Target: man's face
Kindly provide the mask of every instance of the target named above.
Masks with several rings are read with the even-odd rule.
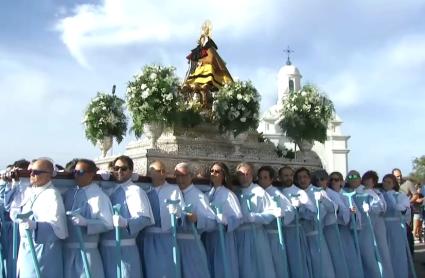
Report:
[[[46,162],[40,161],[36,161],[32,166],[30,174],[30,181],[33,186],[42,186],[48,183],[51,179],[52,174]]]
[[[151,177],[153,183],[157,184],[158,183],[162,183],[165,179],[165,171],[164,167],[160,166],[162,165],[158,163],[154,163],[150,165],[148,175],[149,173],[149,177]]]
[[[177,168],[175,170],[176,181],[181,190],[183,190],[192,184],[192,176],[187,168],[181,167]]]
[[[328,186],[329,178],[327,177],[323,177],[319,179],[318,182],[318,186],[324,189],[326,189]]]
[[[271,177],[270,176],[269,172],[264,170],[265,171],[260,171],[258,175],[258,182],[261,187],[265,189],[271,185],[273,181]]]
[[[75,166],[74,174],[74,178],[78,186],[83,187],[89,185],[92,181],[95,175],[95,173],[94,172],[90,172],[90,167],[86,163],[80,162]]]
[[[338,192],[339,192],[342,187],[343,183],[343,182],[338,175],[334,175],[330,176],[330,187],[334,190]]]
[[[393,171],[393,174],[396,178],[398,183],[400,184],[402,179],[402,175],[401,171],[397,170]]]
[[[117,160],[114,165],[113,168],[113,175],[118,182],[121,183],[128,181],[131,178],[132,174],[132,169],[130,169],[128,165],[125,161],[119,160]]]
[[[308,188],[308,187],[311,183],[311,179],[307,173],[308,172],[302,171],[298,173],[297,177],[298,183],[300,187],[300,188],[304,190]]]
[[[250,167],[243,166],[238,169],[237,174],[238,180],[241,186],[243,187],[247,187],[252,183],[253,179],[252,171]]]
[[[283,169],[280,173],[279,178],[281,182],[284,187],[290,187],[293,183],[293,176],[294,174],[292,170],[290,169]]]
[[[375,184],[373,179],[371,178],[367,178],[369,179],[365,179],[364,182],[364,186],[367,188],[374,188]]]
[[[347,180],[350,188],[356,189],[356,188],[360,186],[361,182],[361,176],[356,173],[349,173],[347,176]]]

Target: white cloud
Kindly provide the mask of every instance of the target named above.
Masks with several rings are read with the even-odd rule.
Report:
[[[400,90],[404,89],[402,98],[406,98],[410,95],[418,95],[410,90],[424,72],[425,68],[425,54],[423,50],[425,47],[425,35],[407,35],[396,40],[391,39],[391,44],[383,44],[383,46],[368,51],[353,53],[346,59],[343,69],[339,70],[333,75],[328,76],[328,80],[321,85],[329,94],[339,108],[346,108],[367,102],[380,101],[393,98],[401,97]]]
[[[193,39],[193,34],[198,33],[201,25],[207,18],[213,22],[213,32],[229,31],[238,34],[248,32],[250,25],[255,25],[261,17],[267,14],[265,10],[270,9],[270,5],[264,5],[263,1],[255,0],[247,1],[243,0],[231,1],[222,0],[206,1],[201,2],[194,0],[182,1],[165,0],[160,2],[152,1],[128,0],[124,1],[112,0],[106,0],[100,5],[87,4],[76,6],[74,15],[63,18],[58,22],[56,27],[61,33],[62,40],[79,63],[86,67],[90,67],[85,55],[85,50],[98,47],[150,41],[158,42],[181,38]]]
[[[48,83],[46,74],[42,72],[8,59],[5,58],[0,60],[0,72],[4,73],[6,74],[0,74],[0,83],[2,87],[0,97],[1,103],[18,103],[21,105],[41,104],[48,96]]]
[[[419,67],[425,68],[425,35],[408,35],[393,45],[386,53],[386,58],[391,62],[392,66],[397,68],[404,69],[413,70],[421,68]]]

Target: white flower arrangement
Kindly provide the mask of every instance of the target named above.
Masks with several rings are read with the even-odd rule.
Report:
[[[98,92],[95,98],[92,99],[85,112],[83,122],[85,129],[85,135],[94,145],[99,140],[103,139],[106,136],[114,136],[119,144],[121,142],[127,130],[127,119],[124,112],[124,100],[112,94],[113,95]]]
[[[291,138],[296,142],[303,140],[324,142],[327,137],[327,127],[329,122],[333,116],[334,108],[332,101],[320,93],[316,87],[312,85],[306,85],[298,92],[292,93],[284,100],[281,117],[282,119],[279,123],[280,127],[285,131],[287,136]]]
[[[135,75],[133,80],[128,83],[126,98],[129,111],[132,115],[133,123],[132,130],[138,138],[143,134],[143,124],[158,123],[170,127],[173,123],[173,116],[176,108],[177,94],[179,87],[179,81],[175,74],[175,67],[164,67],[156,65],[149,65],[144,67],[142,71]]]
[[[260,97],[257,90],[250,81],[245,82],[241,81],[236,81],[236,82],[224,85],[214,96],[212,111],[212,121],[218,125],[220,132],[231,132],[235,136],[248,130],[254,130],[258,127],[259,117],[259,107]]]

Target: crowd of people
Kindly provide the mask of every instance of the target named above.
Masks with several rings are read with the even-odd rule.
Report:
[[[42,158],[29,162],[22,159],[9,167],[15,169],[27,169],[30,173],[29,178],[20,177],[15,170],[3,177],[0,188],[1,236],[1,269],[3,277],[67,277],[97,277],[196,278],[204,277],[245,278],[315,277],[322,278],[343,277],[390,278],[415,277],[409,238],[412,216],[411,205],[422,201],[417,189],[401,186],[401,172],[397,169],[383,177],[380,184],[376,171],[369,171],[361,175],[356,171],[349,171],[345,178],[338,172],[328,173],[324,170],[311,171],[303,167],[296,169],[284,165],[277,173],[271,166],[264,166],[255,171],[251,164],[242,162],[236,167],[237,185],[231,182],[229,170],[225,163],[215,162],[211,165],[208,191],[204,192],[192,183],[196,174],[191,164],[183,162],[176,165],[174,171],[176,184],[167,183],[165,164],[161,161],[153,161],[147,170],[151,181],[146,188],[135,183],[132,158],[122,155],[113,160],[110,171],[113,178],[110,186],[102,186],[94,179],[98,170],[93,160],[76,159],[66,167],[73,174],[73,185],[64,189],[55,187],[55,165],[50,159]]]

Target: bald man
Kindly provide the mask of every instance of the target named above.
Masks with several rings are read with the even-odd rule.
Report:
[[[176,277],[176,270],[173,261],[173,254],[171,217],[170,213],[175,213],[178,219],[181,215],[181,211],[180,207],[184,205],[183,196],[178,186],[170,184],[166,182],[166,169],[164,163],[160,161],[154,161],[149,165],[148,173],[152,180],[151,187],[147,193],[154,217],[155,225],[145,228],[140,249],[143,251],[145,278],[155,278],[160,277],[171,278]],[[180,205],[181,206],[173,207],[167,206],[166,200],[180,200]]]
[[[183,195],[186,206],[191,206],[191,212],[187,213],[178,232],[178,241],[182,256],[181,255],[183,277],[187,278],[210,277],[205,249],[199,240],[193,232],[192,227],[192,222],[200,235],[203,232],[209,232],[214,230],[216,226],[216,217],[209,204],[208,198],[198,188],[193,185],[192,181],[194,174],[192,167],[189,163],[184,162],[176,165],[175,170],[176,181]]]
[[[19,277],[36,277],[36,273],[34,267],[25,230],[31,231],[37,257],[40,267],[42,277],[63,277],[63,270],[62,247],[61,239],[65,239],[68,235],[64,205],[61,195],[54,187],[51,181],[54,167],[51,161],[45,159],[41,159],[35,161],[32,165],[30,175],[30,182],[31,186],[26,189],[26,200],[21,209],[21,213],[26,213],[32,210],[33,214],[29,219],[23,220],[18,220],[21,239],[20,242],[17,268]]]

